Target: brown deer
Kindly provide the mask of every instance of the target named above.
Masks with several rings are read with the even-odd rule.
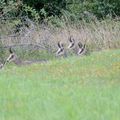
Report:
[[[56,53],[57,56],[63,55],[64,53],[64,47],[63,43],[58,42],[58,49]]]
[[[80,41],[78,44],[79,49],[77,55],[81,55],[85,53],[86,44],[85,46],[85,44],[83,45]]]
[[[13,62],[18,65],[20,65],[22,62],[17,55],[13,52],[12,48],[9,49],[10,54],[5,62],[5,64],[4,65],[9,62]]]
[[[70,36],[69,41],[70,45],[69,43],[68,49],[72,49],[77,55],[82,55],[85,51],[85,49],[86,45],[84,43],[84,45],[80,42],[77,43],[77,46],[74,39],[72,36]]]

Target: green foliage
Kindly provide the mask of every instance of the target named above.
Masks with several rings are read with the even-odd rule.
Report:
[[[74,2],[68,5],[68,9],[77,16],[78,16],[79,19],[86,18],[84,13],[85,11],[89,12],[89,13],[94,15],[95,16],[99,19],[103,18],[102,19],[109,15],[114,16],[112,17],[119,16],[120,14],[120,2],[118,1],[113,1],[113,2],[105,0],[93,0],[91,1],[87,0],[83,2],[82,2],[75,0]]]
[[[63,21],[57,16],[51,16],[46,19],[48,23],[49,26],[54,27],[64,27],[65,23],[64,25],[64,21]]]
[[[40,17],[37,11],[33,8],[29,6],[28,7],[25,3],[25,5],[23,5],[23,10],[22,8],[23,12],[23,16],[27,16],[26,15],[31,19],[37,22],[39,21]]]
[[[23,3],[18,3],[11,0],[7,2],[7,5],[4,0],[3,2],[2,0],[2,3],[0,7],[1,9],[1,16],[5,18],[11,17],[15,17],[19,15],[22,4]]]
[[[0,0],[0,6],[1,14],[3,11],[3,14],[8,16],[10,17],[23,16],[27,16],[31,19],[32,19],[36,21],[43,21],[46,19],[51,20],[47,18],[55,17],[56,20],[56,15],[60,20],[62,16],[66,17],[70,21],[78,21],[82,19],[85,19],[89,21],[94,19],[96,16],[98,19],[102,19],[105,18],[110,15],[111,16],[113,17],[120,16],[120,2],[116,0],[73,0],[75,1],[69,0],[30,0],[23,0],[23,2],[20,0],[16,1],[14,0],[10,0],[6,2],[5,0]],[[69,13],[69,14],[65,16],[64,12]],[[86,16],[86,12],[90,14],[88,14]]]
[[[0,0],[0,9],[4,7],[5,5],[5,0]]]
[[[60,26],[59,23],[60,25],[59,18],[63,23],[63,19],[64,17],[64,21],[68,22],[68,20],[71,24],[71,20],[74,23],[76,23],[82,19],[84,19],[89,22],[90,21],[96,19],[94,18],[103,19],[109,16],[113,17],[120,16],[120,2],[116,0],[76,0],[22,0],[24,1],[20,0],[14,1],[16,0],[10,0],[6,2],[6,0],[1,0],[0,3],[0,14],[2,14],[2,17],[14,17],[27,16],[31,19],[38,22],[38,21],[41,22],[45,21],[50,22],[54,24],[59,24],[56,26]],[[56,21],[57,22],[52,22],[52,21]]]
[[[66,1],[64,0],[53,0],[55,1],[51,0],[41,0],[43,1],[38,0],[34,1],[35,0],[23,0],[23,4],[24,3],[36,9],[39,13],[42,18],[45,18],[47,16],[48,17],[54,15],[52,16],[57,16],[55,15],[59,16],[61,12],[61,9],[65,9],[66,7]]]

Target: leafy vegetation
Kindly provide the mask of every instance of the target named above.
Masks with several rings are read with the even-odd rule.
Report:
[[[0,12],[2,16],[6,16],[7,15],[12,17],[14,16],[18,17],[19,16],[24,16],[26,15],[30,17],[28,18],[39,20],[37,19],[41,20],[48,19],[49,21],[49,17],[53,17],[52,16],[60,18],[63,16],[66,17],[65,13],[67,12],[70,15],[68,15],[71,20],[76,19],[80,20],[81,19],[86,18],[86,14],[88,17],[88,15],[97,17],[99,19],[109,16],[115,17],[120,15],[120,2],[116,0],[78,0],[53,0],[55,1],[51,0],[23,0],[23,2],[20,0],[3,0],[1,1]]]
[[[30,119],[35,120],[51,120],[55,119],[59,120],[63,119],[64,120],[80,120],[78,119],[87,120],[85,119],[94,120],[104,119],[109,120],[119,120],[120,116],[119,112],[120,110],[120,79],[120,50],[115,50],[111,51],[96,52],[89,56],[80,58],[78,57],[70,57],[70,58],[51,61],[45,64],[44,63],[38,64],[34,64],[30,66],[17,67],[13,65],[9,65],[2,70],[0,70],[0,104],[1,102],[0,111],[0,120],[26,120]]]

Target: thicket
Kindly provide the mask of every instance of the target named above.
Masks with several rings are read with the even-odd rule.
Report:
[[[120,24],[119,20],[120,12],[120,0],[0,0],[0,50],[1,50],[0,54],[4,55],[0,58],[4,60],[5,52],[5,46],[14,46],[22,57],[31,55],[33,59],[33,54],[36,58],[39,56],[44,59],[47,55],[50,59],[50,57],[54,56],[55,51],[57,48],[57,42],[62,40],[63,42],[67,42],[70,34],[77,40],[81,39],[80,40],[84,42],[87,41],[88,47],[90,51],[99,50],[110,48],[118,48],[120,44],[120,32],[119,34],[120,28]],[[40,53],[38,49],[43,50],[41,55],[41,50]],[[20,46],[17,44],[23,44]]]
[[[120,16],[120,0],[0,0],[0,17],[16,17],[27,16],[31,19],[41,22],[46,21],[51,21],[49,20],[59,18],[59,19],[63,18],[66,18],[73,21],[78,20],[85,19],[89,19],[94,16],[95,17],[99,19],[103,19],[109,16],[113,17]]]

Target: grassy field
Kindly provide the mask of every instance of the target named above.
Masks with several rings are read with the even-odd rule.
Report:
[[[109,51],[98,52],[94,53],[89,56],[81,57],[71,57],[69,58],[50,61],[47,63],[35,64],[27,66],[18,67],[14,65],[10,65],[6,66],[3,70],[0,70],[0,120],[120,120],[120,50],[113,50]]]

